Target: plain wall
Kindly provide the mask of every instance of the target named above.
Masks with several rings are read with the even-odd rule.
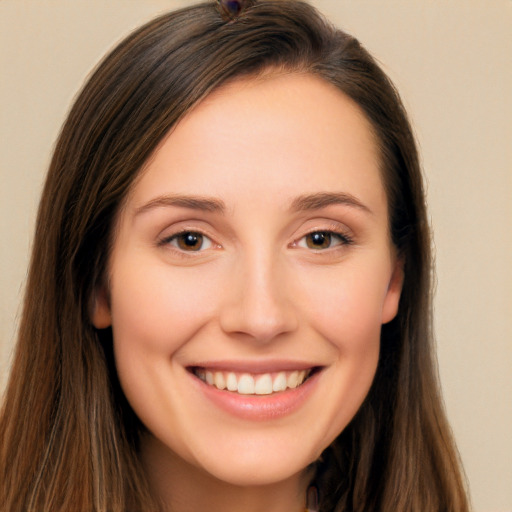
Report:
[[[439,366],[447,409],[469,481],[476,512],[512,512],[512,227],[512,0],[385,0],[320,0],[312,1],[338,25],[357,36],[380,61],[395,82],[410,113],[422,151],[436,251],[438,281],[435,308]],[[0,0],[0,390],[5,383],[29,256],[38,199],[54,141],[71,102],[87,74],[107,49],[139,24],[168,9],[192,3],[174,0]]]

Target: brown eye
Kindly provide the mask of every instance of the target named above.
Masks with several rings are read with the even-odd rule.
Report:
[[[171,237],[168,241],[171,245],[183,251],[190,252],[197,252],[208,248],[212,246],[211,240],[207,237],[200,233],[188,231],[186,232],[179,233]]]
[[[322,250],[331,249],[340,246],[353,244],[352,238],[345,234],[340,233],[333,231],[327,230],[325,231],[314,231],[302,237],[296,244],[296,246],[314,250]]]
[[[311,249],[325,249],[331,247],[332,238],[332,234],[329,232],[314,232],[306,235],[305,239],[307,247]]]

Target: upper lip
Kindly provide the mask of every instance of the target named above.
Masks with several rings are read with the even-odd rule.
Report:
[[[216,371],[224,371],[254,373],[254,374],[263,373],[270,373],[282,371],[307,370],[320,367],[321,365],[311,362],[287,360],[259,360],[217,360],[213,361],[202,361],[186,366],[190,369],[199,368]]]

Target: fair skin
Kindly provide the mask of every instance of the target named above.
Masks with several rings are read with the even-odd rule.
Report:
[[[140,174],[121,212],[110,261],[108,293],[99,291],[92,319],[97,328],[112,326],[117,370],[126,397],[149,432],[142,442],[142,456],[153,489],[174,512],[250,512],[303,512],[309,476],[306,469],[351,421],[367,394],[377,368],[381,325],[396,316],[403,275],[389,236],[387,201],[379,170],[379,158],[370,125],[358,107],[334,87],[308,74],[269,74],[263,78],[238,80],[219,89],[194,108],[164,140]]]

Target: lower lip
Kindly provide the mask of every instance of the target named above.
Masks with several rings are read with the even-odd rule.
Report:
[[[204,396],[218,407],[223,410],[232,415],[240,418],[255,421],[266,421],[283,417],[292,413],[301,407],[307,400],[313,391],[318,380],[320,372],[316,372],[297,388],[287,390],[267,395],[244,395],[225,390],[220,390],[213,386],[207,384],[192,374],[190,374],[196,385]]]

